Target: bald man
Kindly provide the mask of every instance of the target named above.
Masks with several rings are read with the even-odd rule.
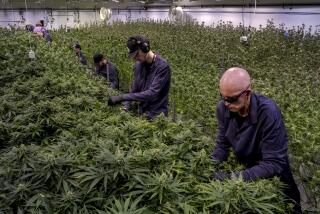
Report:
[[[211,157],[216,164],[227,159],[228,151],[230,147],[233,149],[238,161],[246,166],[245,170],[232,173],[236,176],[241,176],[244,181],[253,181],[262,178],[270,178],[275,176],[279,176],[281,181],[288,185],[284,190],[284,193],[295,202],[294,209],[295,213],[301,213],[300,200],[300,195],[292,175],[288,159],[287,150],[288,139],[284,124],[282,119],[280,110],[274,101],[262,95],[252,92],[250,77],[247,71],[241,68],[234,67],[227,70],[220,79],[219,89],[220,87],[221,100],[217,106],[218,131],[216,139],[216,146]],[[223,172],[215,172],[214,177],[218,180],[223,180],[231,178],[231,175]]]

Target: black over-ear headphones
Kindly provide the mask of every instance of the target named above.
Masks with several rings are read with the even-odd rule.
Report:
[[[147,42],[143,42],[139,40],[136,40],[136,43],[141,51],[145,53],[148,53],[150,51],[150,47],[148,43]]]

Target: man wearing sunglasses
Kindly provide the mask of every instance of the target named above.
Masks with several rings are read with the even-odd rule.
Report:
[[[229,148],[232,148],[238,161],[246,166],[245,170],[238,172],[233,172],[229,174],[224,172],[218,172],[214,173],[214,178],[221,181],[235,177],[241,177],[245,181],[253,181],[263,178],[270,178],[276,176],[280,177],[280,180],[288,186],[284,188],[285,195],[290,199],[294,201],[294,213],[301,213],[300,200],[300,194],[292,175],[287,154],[288,144],[288,140],[286,130],[282,119],[280,110],[274,101],[262,95],[255,93],[251,90],[251,84],[250,77],[247,71],[241,68],[234,67],[227,70],[220,79],[219,87],[220,91],[221,99],[217,106],[218,130],[216,140],[216,146],[213,152],[212,158],[215,164],[219,163],[227,159]]]
[[[140,35],[128,37],[127,46],[129,53],[129,57],[133,58],[136,62],[134,68],[134,81],[133,81],[130,93],[122,94],[115,96],[111,96],[108,101],[108,105],[113,105],[126,100],[125,110],[128,111],[131,107],[134,101],[138,103],[138,112],[144,114],[148,120],[152,120],[156,116],[162,113],[166,116],[168,116],[168,98],[170,85],[171,75],[170,67],[166,60],[162,58],[159,54],[154,53],[150,48],[150,42],[148,38]]]

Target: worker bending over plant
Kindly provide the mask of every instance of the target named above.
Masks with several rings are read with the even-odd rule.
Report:
[[[80,61],[83,65],[87,65],[87,61],[86,56],[82,53],[80,44],[75,44],[74,47],[73,45],[74,51],[76,55],[79,59]]]
[[[215,165],[227,159],[229,147],[232,148],[238,161],[246,166],[245,170],[229,174],[224,172],[216,172],[213,177],[218,180],[223,180],[241,176],[244,181],[254,181],[261,178],[270,178],[276,176],[280,177],[280,180],[285,184],[284,191],[285,195],[290,199],[294,201],[294,213],[301,213],[300,200],[300,194],[291,172],[287,153],[288,147],[288,141],[287,134],[281,114],[280,110],[275,102],[269,98],[251,91],[251,81],[248,73],[245,69],[235,67],[227,70],[221,78],[219,86],[221,99],[217,106],[217,110],[218,130],[216,140],[216,146],[213,152],[212,157]]]
[[[41,21],[37,22],[36,26],[33,30],[34,33],[40,38],[44,38],[47,43],[51,43],[52,41],[51,35],[50,35],[48,30],[44,27],[44,22],[43,20],[39,20]]]
[[[125,110],[128,111],[133,105],[132,101],[138,101],[138,111],[146,116],[150,121],[156,116],[162,113],[166,116],[168,116],[168,98],[171,76],[171,70],[169,65],[166,60],[162,58],[159,54],[154,53],[150,48],[150,42],[148,38],[138,35],[129,37],[127,44],[129,51],[129,56],[136,61],[134,68],[134,80],[131,88],[130,93],[121,94],[117,96],[111,96],[109,99],[109,105],[113,105],[124,101],[128,101],[125,105]]]
[[[118,72],[116,67],[111,61],[106,58],[101,54],[100,53],[96,53],[93,58],[95,66],[96,66],[95,74],[101,76],[103,76],[108,82],[110,87],[114,89],[119,89],[119,85]]]

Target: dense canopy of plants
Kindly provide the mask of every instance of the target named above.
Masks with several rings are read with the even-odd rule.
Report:
[[[216,128],[215,107],[219,99],[218,78],[224,70],[232,66],[240,66],[248,69],[253,79],[254,90],[273,98],[282,110],[290,140],[289,151],[294,175],[308,199],[306,209],[319,210],[320,162],[320,125],[319,99],[320,45],[319,35],[307,33],[303,27],[289,30],[289,38],[285,40],[283,27],[277,28],[270,22],[266,28],[250,29],[249,45],[239,44],[239,38],[243,32],[242,28],[223,23],[210,27],[205,27],[191,24],[177,25],[165,22],[117,23],[105,26],[94,26],[65,32],[61,30],[53,32],[53,43],[49,45],[19,30],[0,30],[0,164],[0,210],[6,213],[196,213],[287,213],[291,209],[283,202],[278,179],[250,183],[234,180],[223,182],[212,181],[211,176],[215,170],[231,171],[243,168],[232,159],[220,166],[213,166],[210,160],[210,154],[213,148]],[[80,65],[70,47],[78,41],[90,61],[94,53],[99,51],[107,55],[120,69],[121,91],[128,91],[132,75],[133,61],[127,59],[126,38],[133,34],[143,34],[151,38],[151,47],[169,61],[172,69],[172,85],[170,95],[170,106],[171,114],[169,119],[161,117],[150,123],[139,117],[122,112],[120,108],[107,106],[108,96],[119,93],[108,88],[105,80],[92,75],[91,68]],[[36,53],[36,60],[29,60],[27,54],[31,47]],[[170,120],[176,113],[178,118],[175,123]]]

